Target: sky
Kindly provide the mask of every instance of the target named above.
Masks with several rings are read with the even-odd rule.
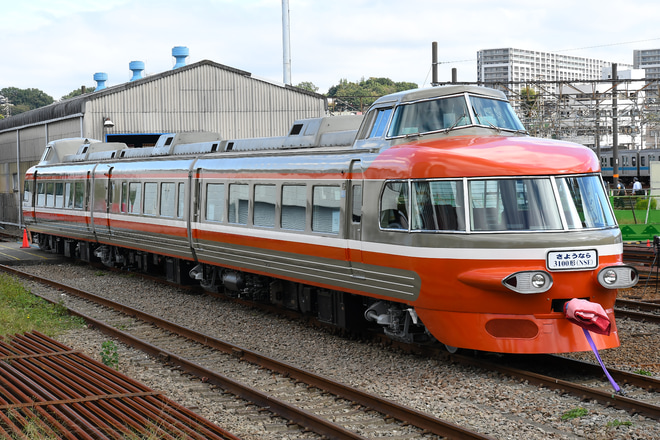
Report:
[[[429,86],[431,81],[431,48],[434,41],[438,43],[439,81],[450,81],[452,68],[457,68],[458,81],[476,81],[477,59],[478,50],[506,47],[551,52],[627,64],[633,64],[633,49],[660,49],[660,1],[634,0],[627,2],[600,0],[537,2],[526,0],[479,1],[475,0],[289,0],[291,83],[311,82],[323,93],[343,79],[355,82],[371,77],[382,77]],[[56,100],[82,86],[95,87],[94,72],[108,73],[107,87],[130,81],[132,74],[128,66],[131,61],[144,61],[144,76],[171,70],[175,62],[171,54],[173,46],[184,46],[190,49],[186,64],[207,60],[249,72],[255,77],[283,83],[282,0],[28,0],[3,2],[0,7],[2,60],[0,64],[0,89],[7,87],[40,89]]]

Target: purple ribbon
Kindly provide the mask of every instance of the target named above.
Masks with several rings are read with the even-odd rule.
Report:
[[[601,366],[606,376],[610,382],[616,393],[620,393],[620,388],[614,380],[609,373],[600,357],[597,349],[588,329],[584,328],[583,327],[583,331],[590,345],[592,350]]]

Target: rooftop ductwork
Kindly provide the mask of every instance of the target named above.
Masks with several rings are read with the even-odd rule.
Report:
[[[133,61],[129,63],[129,69],[133,72],[133,76],[130,80],[131,82],[137,80],[142,79],[142,73],[145,67],[145,63],[142,61]]]
[[[95,91],[98,91],[106,88],[106,86],[105,82],[107,81],[108,77],[107,73],[101,72],[97,73],[95,73],[93,77],[97,84]]]
[[[189,56],[189,49],[184,46],[177,46],[172,48],[172,56],[176,58],[176,63],[173,68],[173,70],[186,65],[185,59]]]

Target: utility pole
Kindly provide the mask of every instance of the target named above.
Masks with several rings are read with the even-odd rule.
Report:
[[[289,3],[288,0],[282,0],[282,20],[283,42],[283,78],[284,84],[291,85],[291,66],[290,43],[289,7]]]
[[[613,187],[617,189],[619,177],[619,165],[618,142],[618,118],[617,97],[618,99],[617,80],[618,75],[617,68],[617,63],[612,63],[612,80],[613,84],[612,89],[612,122],[613,156]]]

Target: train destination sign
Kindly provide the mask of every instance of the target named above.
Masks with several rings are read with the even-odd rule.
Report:
[[[547,266],[549,270],[573,270],[592,269],[597,267],[598,263],[597,251],[594,249],[589,250],[554,251],[548,252],[547,259]]]

